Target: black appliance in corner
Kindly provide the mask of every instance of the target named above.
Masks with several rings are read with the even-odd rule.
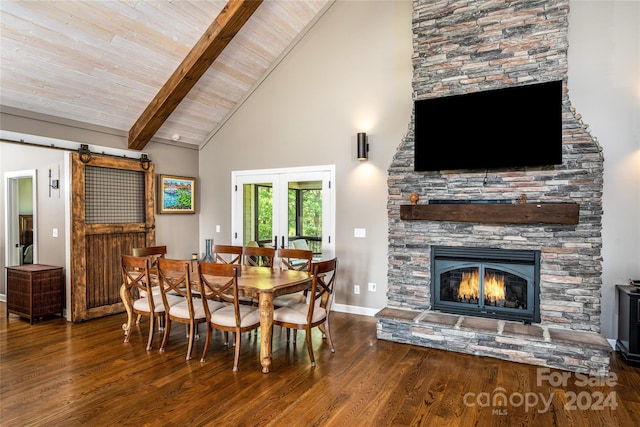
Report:
[[[616,344],[616,350],[619,351],[624,361],[629,365],[640,366],[640,288],[633,286],[616,285],[618,297],[618,338]]]

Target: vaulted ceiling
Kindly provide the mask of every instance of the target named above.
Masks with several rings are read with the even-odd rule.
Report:
[[[216,30],[221,14],[228,0],[143,0],[135,1],[97,0],[35,1],[1,0],[0,5],[0,105],[4,111],[37,115],[56,122],[72,121],[113,129],[130,135],[140,128],[140,120],[160,125],[150,133],[151,141],[173,141],[200,146],[209,139],[296,43],[334,0],[263,0],[229,42],[230,36]],[[203,43],[215,43],[225,49],[214,54],[215,59],[191,89],[190,56],[210,62],[212,53],[202,53]],[[173,111],[157,107],[165,94],[179,102]],[[177,78],[188,82],[183,100],[175,83]],[[140,138],[137,145],[130,148],[141,148],[147,143]],[[207,40],[206,32],[219,40]],[[236,0],[245,4],[249,0]]]

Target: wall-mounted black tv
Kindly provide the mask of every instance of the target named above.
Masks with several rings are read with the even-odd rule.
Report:
[[[415,171],[505,168],[562,164],[562,80],[542,83],[415,101]]]

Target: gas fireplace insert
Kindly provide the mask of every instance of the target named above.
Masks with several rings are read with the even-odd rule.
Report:
[[[455,247],[434,246],[431,250],[431,290],[432,306],[434,310],[451,313],[500,319],[521,321],[528,324],[540,322],[539,299],[540,251],[491,248]]]

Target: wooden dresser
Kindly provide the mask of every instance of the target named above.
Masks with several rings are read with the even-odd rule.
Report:
[[[6,282],[7,316],[11,313],[17,314],[30,320],[31,325],[39,317],[59,313],[63,318],[64,298],[64,276],[62,267],[38,264],[28,264],[19,266],[7,267],[7,278]]]

